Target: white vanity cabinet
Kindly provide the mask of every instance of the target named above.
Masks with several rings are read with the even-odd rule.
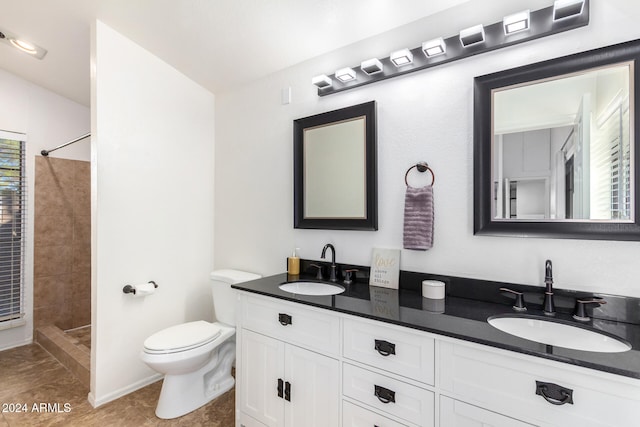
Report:
[[[239,292],[237,340],[238,350],[236,378],[237,427],[275,426],[296,427],[333,426],[354,427],[567,427],[638,427],[640,423],[640,380],[491,347],[383,322],[245,292]],[[561,404],[566,398],[570,389],[572,402]],[[288,383],[291,400],[284,399]]]
[[[339,318],[332,319],[331,313],[320,313],[311,308],[266,300],[245,295],[241,304],[241,318],[238,329],[237,390],[238,425],[251,426],[285,427],[306,426],[312,427],[339,426],[340,384],[340,363],[336,358],[328,357],[327,353],[337,353],[338,343],[330,343],[325,355],[301,346],[316,347],[339,334]]]
[[[440,391],[463,401],[540,426],[623,427],[637,427],[640,423],[640,381],[616,375],[611,375],[598,371],[457,340],[442,340],[439,344]]]

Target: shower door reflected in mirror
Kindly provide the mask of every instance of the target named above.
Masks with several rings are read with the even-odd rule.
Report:
[[[633,170],[630,119],[630,77],[633,73],[633,62],[628,62],[563,76],[493,90],[493,198],[492,215],[495,220],[595,220],[632,221],[634,213],[631,201]]]

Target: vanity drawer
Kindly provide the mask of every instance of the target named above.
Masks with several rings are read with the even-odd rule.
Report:
[[[491,410],[530,422],[548,425],[592,427],[613,426],[618,427],[637,426],[640,413],[640,381],[566,364],[468,343],[447,342],[440,342],[440,384],[442,391]],[[559,390],[553,391],[557,386],[572,390],[572,403],[558,404],[565,399]],[[538,392],[549,395],[553,403],[546,401],[542,394],[537,394],[538,382],[547,384],[546,388]]]
[[[344,357],[431,385],[434,385],[434,339],[428,337],[424,334],[413,332],[408,329],[383,325],[379,322],[374,324],[369,322],[352,319],[344,319],[344,336],[343,353]]]
[[[440,396],[440,427],[469,427],[473,426],[478,427],[536,427],[531,424],[526,423],[462,402],[444,396]]]
[[[407,425],[399,423],[388,418],[380,415],[375,412],[365,409],[359,406],[343,400],[343,420],[342,427],[407,427]]]
[[[408,384],[398,380],[345,363],[343,367],[343,394],[381,411],[386,412],[400,418],[425,427],[434,427],[434,394],[430,391]]]
[[[339,356],[340,332],[340,318],[326,311],[321,311],[311,307],[275,299],[257,297],[245,294],[241,296],[243,302],[239,306],[240,320],[242,327],[286,342],[315,350],[323,354]]]

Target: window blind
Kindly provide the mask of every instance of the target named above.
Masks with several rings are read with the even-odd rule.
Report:
[[[26,209],[25,142],[18,140],[0,138],[0,328],[14,320],[24,318],[24,269]]]
[[[596,180],[593,190],[595,198],[593,205],[598,213],[594,217],[598,219],[604,219],[627,220],[631,218],[631,191],[630,148],[629,127],[623,124],[629,123],[629,112],[628,103],[623,99],[618,98],[608,110],[598,120],[598,128],[597,137],[592,148],[592,166],[597,175],[609,178]]]

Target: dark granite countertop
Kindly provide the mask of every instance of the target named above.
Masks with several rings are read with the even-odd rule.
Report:
[[[585,325],[572,319],[569,310],[565,308],[572,304],[576,295],[582,295],[571,291],[559,291],[556,301],[558,311],[556,318],[578,325],[604,331],[627,341],[632,346],[631,350],[620,353],[605,353],[575,350],[533,342],[502,332],[487,323],[487,317],[514,313],[510,300],[497,290],[501,285],[523,291],[530,302],[526,315],[545,318],[536,298],[542,290],[535,287],[409,272],[401,272],[400,282],[401,289],[394,290],[369,286],[367,279],[359,278],[357,282],[347,286],[344,293],[333,296],[316,296],[296,295],[280,290],[278,286],[284,282],[299,280],[313,280],[313,276],[289,276],[284,273],[232,286],[240,290],[393,324],[561,362],[598,370],[619,375],[640,379],[640,325],[637,321],[640,303],[638,299],[597,294],[609,303],[590,313],[594,318]],[[423,279],[437,279],[445,281],[447,295],[443,307],[436,302],[422,298],[420,284]],[[362,275],[368,275],[368,270],[362,269]]]

